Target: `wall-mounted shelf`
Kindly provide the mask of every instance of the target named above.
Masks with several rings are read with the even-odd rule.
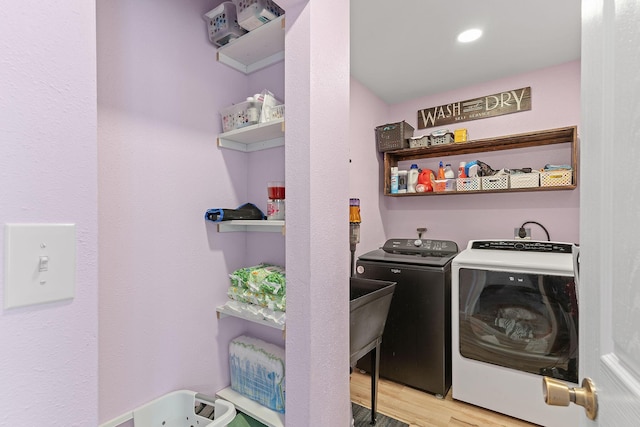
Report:
[[[267,232],[279,232],[285,236],[285,220],[233,220],[231,221],[224,221],[217,223],[218,232],[236,232],[240,231],[244,232],[248,231]]]
[[[284,145],[284,137],[285,129],[284,118],[280,118],[265,123],[261,123],[219,134],[217,140],[217,145],[220,147],[239,151],[248,152],[257,151]]]
[[[283,331],[283,335],[285,330],[285,325],[281,325],[269,320],[265,319],[260,319],[229,309],[224,305],[216,308],[217,315],[218,319],[226,317],[235,317],[239,318],[259,324]]]
[[[230,386],[216,393],[216,396],[220,398],[228,401],[234,404],[236,408],[264,424],[270,427],[285,427],[285,416],[282,414],[265,407],[233,390]]]
[[[226,45],[217,49],[217,61],[229,66],[246,74],[249,74],[273,64],[284,60],[285,15],[283,15],[245,34]]]
[[[384,196],[402,197],[491,193],[572,190],[577,187],[578,165],[577,129],[575,126],[567,127],[479,140],[473,141],[428,147],[411,148],[384,152]],[[437,157],[444,157],[458,155],[536,147],[554,144],[571,144],[571,163],[573,175],[571,185],[548,187],[514,188],[513,189],[469,191],[436,192],[391,194],[391,185],[390,168],[398,166],[398,162]]]

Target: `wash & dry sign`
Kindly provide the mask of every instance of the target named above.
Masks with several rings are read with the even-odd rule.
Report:
[[[418,129],[433,127],[459,122],[481,119],[491,117],[523,111],[531,110],[531,87],[517,89],[472,99],[424,109],[418,111]]]

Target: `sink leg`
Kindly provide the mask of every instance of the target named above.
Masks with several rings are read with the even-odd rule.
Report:
[[[377,397],[379,374],[380,347],[380,342],[378,342],[375,348],[371,353],[371,365],[372,369],[371,382],[371,425],[375,425],[377,420]]]

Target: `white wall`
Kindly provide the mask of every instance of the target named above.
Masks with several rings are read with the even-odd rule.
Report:
[[[461,123],[450,128],[467,127],[471,139],[480,139],[576,125],[580,134],[580,62],[576,61],[545,69],[388,106],[388,110],[365,88],[356,82],[351,86],[351,170],[350,197],[360,197],[362,213],[361,240],[357,253],[361,254],[379,247],[386,239],[417,236],[416,227],[428,227],[427,238],[454,240],[462,250],[470,239],[489,238],[513,238],[513,229],[526,221],[537,221],[547,228],[553,241],[578,242],[579,198],[580,186],[572,191],[475,194],[396,198],[383,196],[383,155],[377,151],[373,128],[379,125],[405,120],[416,129],[415,135],[427,134],[435,128],[417,130],[417,110],[528,86],[532,87],[532,109],[528,111]],[[569,163],[570,157],[569,144],[519,151],[525,155],[510,151],[452,158],[454,168],[458,161],[483,160],[495,169],[521,167],[541,168],[545,164]],[[415,162],[422,168],[436,168],[440,159],[434,158]],[[531,225],[533,239],[547,240],[544,231],[537,225]]]
[[[4,19],[0,29],[0,179],[2,188],[1,223],[75,223],[77,236],[76,294],[74,300],[6,310],[0,309],[0,426],[97,426],[98,349],[97,282],[98,233],[97,217],[96,98],[95,4],[89,1],[71,0],[63,3],[27,0],[16,2],[3,2]],[[0,258],[4,258],[4,245],[0,245]]]

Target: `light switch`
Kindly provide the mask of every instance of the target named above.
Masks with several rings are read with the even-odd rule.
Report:
[[[5,224],[5,258],[4,309],[75,298],[76,253],[76,237],[75,224]]]

